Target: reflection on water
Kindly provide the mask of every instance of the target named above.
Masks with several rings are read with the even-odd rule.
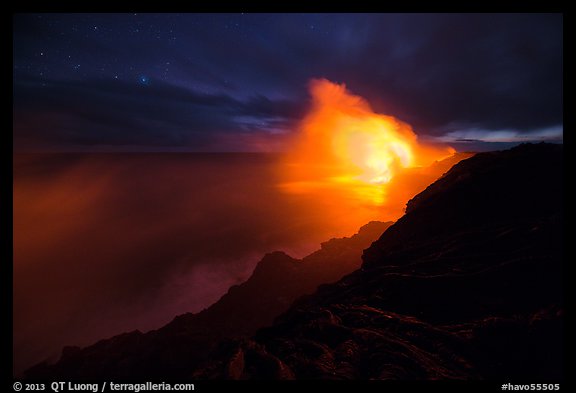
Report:
[[[278,186],[283,192],[301,201],[305,211],[321,211],[321,219],[328,218],[332,225],[353,230],[370,220],[395,221],[403,215],[405,206],[409,199],[423,190],[455,164],[461,160],[470,156],[470,154],[459,153],[425,167],[397,168],[395,176],[385,183],[378,183],[366,182],[357,177],[347,175],[337,176],[328,176],[329,170],[323,167],[324,178],[313,171],[306,171],[294,164],[284,162],[279,167],[281,181]]]
[[[381,184],[367,183],[349,176],[342,176],[338,177],[332,177],[325,180],[307,181],[297,181],[280,183],[279,187],[289,194],[311,194],[323,195],[327,198],[341,198],[359,206],[363,205],[368,206],[376,207],[384,205],[385,201],[385,187]]]

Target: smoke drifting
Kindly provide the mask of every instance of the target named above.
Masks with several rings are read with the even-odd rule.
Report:
[[[63,345],[88,345],[101,338],[136,329],[147,330],[161,326],[178,314],[199,311],[216,301],[229,287],[246,279],[263,254],[276,250],[283,250],[300,257],[318,248],[319,243],[340,233],[330,233],[330,227],[303,213],[303,203],[288,198],[275,187],[275,155],[229,154],[76,154],[14,155],[14,353],[17,371],[46,358],[58,356]]]
[[[410,126],[392,116],[375,113],[366,100],[349,92],[344,85],[339,85],[324,79],[318,79],[310,81],[310,93],[312,97],[312,107],[300,125],[281,171],[284,181],[281,186],[286,192],[296,194],[313,194],[328,205],[334,206],[329,215],[335,217],[346,199],[354,199],[364,212],[366,220],[375,214],[378,219],[395,220],[402,215],[404,206],[408,199],[424,188],[448,169],[445,165],[432,165],[438,162],[452,157],[449,161],[453,164],[463,157],[454,157],[455,150],[448,146],[423,144]]]

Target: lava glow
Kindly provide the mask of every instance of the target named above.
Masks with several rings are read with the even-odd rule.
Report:
[[[324,79],[310,81],[310,90],[312,101],[311,109],[302,122],[287,158],[283,173],[285,181],[281,186],[287,191],[293,193],[303,193],[321,189],[334,191],[345,189],[349,192],[349,197],[362,200],[366,203],[375,206],[382,206],[387,202],[391,193],[391,187],[403,187],[407,185],[392,181],[399,175],[416,168],[426,168],[435,162],[452,156],[455,151],[449,147],[427,146],[419,142],[417,136],[409,125],[391,116],[375,113],[366,100],[349,92],[344,85],[336,84]],[[404,205],[408,199],[396,202]],[[415,193],[421,190],[420,187],[414,187]],[[407,176],[400,176],[405,180]]]

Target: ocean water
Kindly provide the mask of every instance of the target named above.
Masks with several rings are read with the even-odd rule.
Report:
[[[197,312],[217,301],[230,286],[245,281],[264,254],[276,250],[283,250],[295,257],[301,257],[319,248],[320,243],[333,237],[350,236],[369,220],[388,218],[381,208],[373,206],[350,194],[340,194],[331,190],[308,192],[287,192],[283,183],[280,156],[273,154],[219,153],[116,153],[60,154],[15,154],[13,159],[14,235],[14,347],[15,375],[42,360],[57,360],[64,345],[85,346],[112,335],[134,330],[146,331],[160,327],[177,315],[186,312]]]

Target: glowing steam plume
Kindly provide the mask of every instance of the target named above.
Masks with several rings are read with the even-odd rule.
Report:
[[[336,84],[324,79],[311,80],[310,89],[312,100],[311,109],[302,122],[287,158],[287,163],[284,175],[287,181],[282,186],[289,192],[300,193],[319,188],[333,188],[339,185],[355,192],[356,196],[374,205],[383,205],[386,198],[387,190],[395,176],[410,168],[428,167],[434,162],[451,156],[456,151],[449,147],[439,147],[425,146],[419,142],[417,136],[409,125],[391,116],[375,113],[366,100],[349,92],[344,85]],[[402,186],[394,183],[394,187]]]

